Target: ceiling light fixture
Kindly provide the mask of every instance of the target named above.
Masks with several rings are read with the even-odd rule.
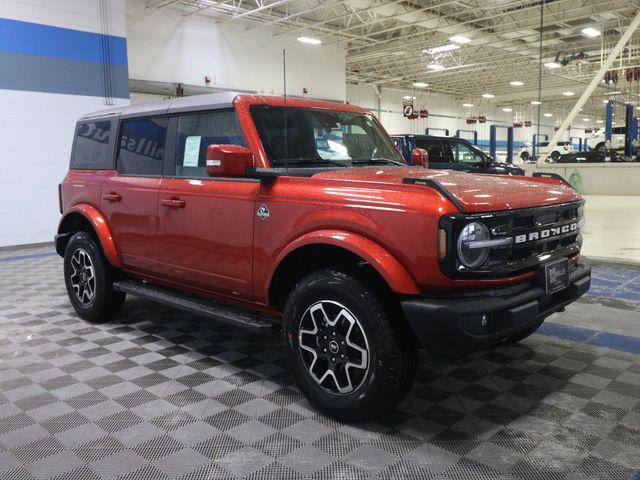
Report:
[[[588,118],[583,118],[582,121],[584,122],[588,122],[591,120]]]
[[[462,106],[464,107],[471,108],[469,107],[474,107],[474,104],[470,103],[463,103]]]
[[[525,84],[521,81],[510,81],[509,84],[513,86],[522,86]]]
[[[416,98],[415,96],[403,96],[403,99],[406,100],[412,100]]]
[[[505,112],[512,112],[513,110],[513,109],[509,107],[502,108],[502,111]]]
[[[554,115],[550,113],[544,113],[544,116],[547,117],[551,117]]]
[[[439,64],[431,64],[427,65],[427,68],[434,71],[441,71],[445,69],[445,67]]]
[[[582,29],[582,34],[590,38],[594,38],[600,36],[601,32],[597,29],[591,27],[587,27],[587,28]]]
[[[572,91],[565,91],[561,93],[565,96],[573,96],[576,94]]]
[[[596,120],[596,123],[601,124],[604,122],[601,120]]]
[[[433,55],[454,50],[461,48],[460,45],[454,44],[448,44],[440,46],[429,48],[422,50],[423,53],[425,53]]]
[[[482,94],[482,97],[485,98],[493,98],[496,96],[493,94],[489,93],[486,93]]]
[[[554,61],[555,62],[548,62],[544,64],[545,67],[549,69],[556,69],[561,67],[561,64],[558,63]]]
[[[302,36],[297,38],[297,41],[308,44],[315,45],[319,45],[323,42],[319,39],[308,37]]]
[[[452,42],[460,44],[466,44],[468,43],[472,40],[462,35],[455,35],[448,38]]]
[[[414,82],[413,85],[414,87],[419,88],[424,88],[428,86],[428,84],[424,82]]]
[[[536,100],[534,100],[530,102],[532,106],[533,105],[541,105],[542,103],[543,102]]]

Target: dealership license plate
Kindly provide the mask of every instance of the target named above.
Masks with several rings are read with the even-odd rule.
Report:
[[[567,287],[569,278],[568,260],[565,258],[544,265],[544,272],[546,293],[551,294],[561,290]]]

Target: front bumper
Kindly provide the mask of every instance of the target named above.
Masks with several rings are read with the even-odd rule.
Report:
[[[570,273],[568,287],[553,294],[546,294],[544,287],[533,282],[511,288],[471,295],[442,297],[414,297],[400,301],[402,308],[417,338],[429,352],[439,354],[458,354],[495,345],[506,339],[536,328],[548,316],[562,309],[588,291],[591,280],[591,266],[587,260],[582,257]],[[488,323],[486,327],[482,325],[483,315],[488,315]]]

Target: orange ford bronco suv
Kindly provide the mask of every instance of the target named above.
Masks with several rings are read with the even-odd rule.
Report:
[[[536,330],[545,318],[583,295],[590,286],[590,266],[580,255],[583,200],[571,187],[556,179],[478,175],[408,166],[372,113],[351,105],[309,100],[220,93],[108,110],[84,116],[77,123],[69,171],[60,187],[61,220],[56,237],[56,250],[64,259],[64,276],[71,304],[82,318],[98,322],[118,313],[127,293],[193,312],[262,334],[280,329],[292,376],[311,402],[322,412],[346,420],[368,419],[396,405],[409,392],[416,370],[419,347],[434,353],[453,354],[521,340]],[[413,156],[424,163],[426,153],[416,150]]]

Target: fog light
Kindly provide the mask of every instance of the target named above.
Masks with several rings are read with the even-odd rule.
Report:
[[[482,327],[486,330],[489,328],[490,322],[490,318],[488,314],[483,314],[482,316],[481,323]]]

